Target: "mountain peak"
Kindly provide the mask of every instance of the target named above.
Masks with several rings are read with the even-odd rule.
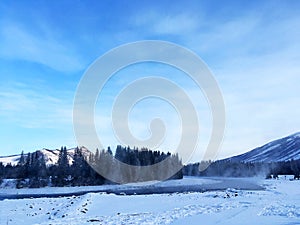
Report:
[[[58,161],[60,149],[55,149],[51,150],[51,149],[44,148],[40,150],[36,150],[35,152],[39,152],[39,153],[43,154],[46,164],[47,165],[49,166],[50,165],[56,164]],[[0,156],[0,164],[2,161],[3,165],[12,164],[10,165],[15,165],[19,162],[21,155],[22,154],[18,154],[16,155],[4,156]],[[76,148],[69,148],[71,149],[67,149],[67,152],[69,163],[72,164],[75,151]],[[84,147],[80,147],[82,150],[83,155],[88,156],[90,152],[89,151],[89,150]],[[28,153],[24,153],[25,157]]]

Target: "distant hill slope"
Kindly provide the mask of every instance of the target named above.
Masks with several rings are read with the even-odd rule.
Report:
[[[292,160],[292,159],[296,160],[300,159],[300,132],[299,132],[292,135],[273,141],[262,146],[254,149],[250,151],[243,154],[232,157],[226,159],[224,160],[229,160],[239,162],[276,162]]]
[[[43,148],[45,149],[35,151],[39,153],[39,154],[43,154],[46,162],[46,165],[52,165],[57,163],[58,161],[59,154],[60,150],[58,149],[53,150],[47,149]],[[16,165],[19,161],[21,154],[17,154],[19,155],[4,156],[0,156],[0,164],[1,162],[5,165],[9,164],[10,163],[12,165]],[[75,152],[75,148],[71,148],[67,150],[69,162],[71,164],[73,161],[73,157]],[[90,152],[85,148],[83,146],[82,149],[83,155],[88,156]],[[27,154],[28,153],[24,153],[25,158]]]

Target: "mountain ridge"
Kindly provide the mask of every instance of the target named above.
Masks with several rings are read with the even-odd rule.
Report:
[[[298,132],[288,136],[268,142],[268,143],[242,154],[227,158],[222,160],[226,160],[236,162],[280,162],[294,160],[300,160],[300,132]]]
[[[269,142],[259,147],[253,149],[245,153],[220,160],[221,161],[225,160],[235,162],[278,162],[294,160],[300,160],[300,131],[291,135],[278,139]],[[52,149],[43,148],[43,149],[34,151],[39,152],[44,155],[45,160],[47,165],[52,165],[57,163],[60,150],[56,149],[50,150]],[[13,165],[17,164],[22,154],[13,154],[15,155],[4,156],[0,156],[0,164],[1,162],[5,165],[9,164]],[[69,164],[72,164],[73,160],[73,156],[76,148],[67,148]],[[89,155],[90,151],[84,147],[81,147],[85,156]],[[26,156],[27,153],[23,154]]]
[[[60,150],[58,149],[52,149],[42,148],[44,149],[33,151],[44,155],[45,162],[47,166],[49,166],[57,163],[58,161],[59,154]],[[0,164],[2,161],[3,165],[11,164],[12,166],[17,165],[18,161],[19,162],[21,155],[22,154],[13,154],[15,155],[4,156],[0,156]],[[69,164],[72,164],[75,151],[76,147],[75,148],[71,148],[67,149],[67,153],[69,162]],[[83,155],[87,157],[89,155],[90,151],[84,147],[81,147],[83,154]],[[25,158],[26,157],[28,153],[24,153]],[[29,152],[32,153],[34,152]]]

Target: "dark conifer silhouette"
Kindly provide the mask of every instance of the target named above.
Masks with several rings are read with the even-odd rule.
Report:
[[[182,166],[178,155],[166,154],[159,151],[152,151],[146,148],[140,149],[127,147],[117,146],[117,147],[114,155],[110,147],[105,150],[96,149],[94,153],[88,151],[84,148],[77,147],[74,151],[71,156],[66,147],[61,147],[59,152],[57,164],[51,165],[46,165],[43,153],[40,151],[29,153],[25,156],[22,150],[19,162],[14,167],[10,164],[4,166],[0,163],[0,179],[5,178],[12,178],[17,180],[16,184],[17,188],[29,187],[33,188],[47,186],[72,186],[95,185],[101,185],[105,183],[112,183],[111,181],[104,178],[96,171],[102,171],[110,177],[121,176],[128,176],[135,182],[156,179],[160,177],[165,177],[176,168],[181,168]],[[116,160],[134,166],[149,166],[160,162],[166,158],[170,159],[159,168],[161,168],[152,175],[153,171],[145,174],[144,170],[129,170],[125,171],[118,168]],[[181,170],[174,175],[172,173],[170,179],[181,179],[183,175]]]

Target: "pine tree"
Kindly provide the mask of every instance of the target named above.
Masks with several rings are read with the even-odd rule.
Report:
[[[294,179],[300,179],[300,167],[298,166],[299,160],[298,162],[292,159],[290,162],[290,167],[292,172],[294,176]]]
[[[22,151],[21,154],[18,164],[19,165],[23,166],[25,163],[24,151]]]
[[[0,162],[0,184],[3,182],[4,170],[5,169],[3,164],[4,163]]]
[[[47,179],[47,170],[45,161],[44,156],[41,152],[37,151],[32,154],[31,155],[31,162],[30,166],[31,176],[32,176],[29,183],[29,187],[33,188],[37,188],[46,186],[48,183],[46,177]]]
[[[54,182],[56,186],[64,186],[68,183],[67,181],[69,173],[69,164],[67,151],[66,147],[61,147],[61,149],[59,155],[58,163],[57,167],[58,171],[56,178]]]

